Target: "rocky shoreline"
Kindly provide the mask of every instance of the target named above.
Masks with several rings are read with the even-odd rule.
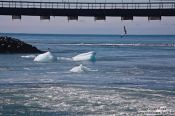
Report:
[[[15,53],[42,53],[44,52],[35,47],[20,40],[15,38],[4,36],[0,36],[0,53],[4,53],[8,54]]]

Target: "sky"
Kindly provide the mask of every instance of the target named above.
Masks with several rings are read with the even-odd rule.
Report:
[[[94,17],[79,17],[79,21],[69,21],[68,22],[67,17],[53,17],[52,16],[50,20],[40,20],[40,16],[22,16],[22,20],[12,20],[12,16],[0,16],[0,32],[3,33],[30,33],[51,34],[122,34],[123,32],[123,26],[126,26],[127,32],[128,30],[128,34],[133,35],[153,35],[151,34],[158,35],[175,35],[175,17],[162,17],[161,21],[158,20],[154,21],[148,21],[148,17],[134,17],[134,20],[130,21],[121,21],[121,17],[107,17],[105,21],[94,21]]]

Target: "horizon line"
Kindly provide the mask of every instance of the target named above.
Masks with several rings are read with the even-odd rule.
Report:
[[[34,35],[83,35],[81,36],[86,35],[92,35],[96,36],[94,35],[99,36],[97,35],[102,36],[121,36],[121,34],[95,34],[91,33],[85,34],[80,34],[76,33],[78,34],[71,33],[73,34],[69,33],[62,33],[64,34],[57,33],[24,33],[12,32],[14,33],[6,32],[8,33],[4,32],[0,32],[0,35],[7,34],[18,34],[31,35],[31,34]],[[139,34],[141,35],[137,34],[128,34],[125,36],[175,36],[175,34]]]

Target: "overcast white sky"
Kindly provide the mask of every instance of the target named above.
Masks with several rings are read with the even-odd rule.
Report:
[[[94,21],[94,17],[79,17],[79,21],[67,21],[67,17],[51,17],[50,21],[47,20],[41,21],[39,16],[22,16],[22,20],[13,20],[12,21],[11,16],[0,16],[0,32],[11,33],[39,33],[60,34],[121,34],[123,30],[123,26],[125,25],[128,31],[128,34],[138,34],[136,35],[145,34],[154,34],[171,35],[175,35],[175,17],[162,17],[162,21],[148,21],[148,17],[134,17],[134,21],[121,21],[121,17],[107,17],[106,21]],[[37,0],[40,1],[45,1],[43,0]],[[137,0],[132,0],[135,1],[139,1]],[[82,1],[84,0],[80,0],[78,1]]]

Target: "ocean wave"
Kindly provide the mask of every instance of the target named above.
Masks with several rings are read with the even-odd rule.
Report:
[[[116,89],[119,89],[125,91],[131,91],[135,92],[146,93],[144,92],[149,93],[153,93],[157,95],[157,94],[162,93],[168,93],[175,94],[175,92],[174,91],[166,90],[159,90],[153,89],[139,88],[135,88],[121,87],[116,87]]]
[[[6,89],[0,89],[0,92],[9,93],[7,94],[11,97],[2,97],[0,98],[4,100],[4,104],[11,104],[15,103],[23,106],[28,108],[32,113],[33,109],[33,105],[38,112],[66,112],[71,115],[72,114],[76,113],[76,115],[87,115],[85,114],[100,115],[110,114],[121,115],[119,114],[128,115],[135,115],[139,113],[138,111],[141,111],[148,108],[150,109],[157,108],[164,106],[169,110],[175,110],[174,107],[174,97],[168,96],[170,97],[162,96],[161,95],[161,94],[150,93],[145,91],[138,92],[132,91],[128,91],[116,89],[89,89],[85,88],[68,86],[64,85],[65,86],[39,86],[39,88],[34,88],[32,85],[32,88],[28,88]],[[152,97],[147,96],[147,94],[151,95]],[[13,108],[13,110],[17,110],[18,112],[18,109]],[[143,98],[142,94],[146,94]],[[137,95],[135,96],[131,95],[133,94]],[[47,81],[49,80],[45,80],[43,81]],[[22,99],[18,99],[21,98],[22,96]],[[168,105],[167,103],[168,100]]]
[[[24,70],[32,70],[32,68],[25,67]]]
[[[52,74],[57,74],[59,72],[55,72],[53,71],[51,72],[47,72],[45,73]]]
[[[135,46],[135,47],[139,46],[137,47],[141,46],[145,47],[143,46],[148,47],[175,47],[175,44],[150,44],[152,43],[148,44],[146,44],[142,43],[144,44],[140,43],[133,43],[119,44],[112,44],[108,43],[100,44],[96,44],[84,43],[76,44],[72,43],[74,44],[59,44],[57,45],[66,46]]]
[[[21,58],[35,58],[37,56],[35,55],[23,55],[25,56],[21,56]]]
[[[0,67],[0,71],[8,71],[9,69],[10,68],[4,67]]]
[[[57,60],[69,61],[73,61],[73,59],[72,58],[62,57],[57,57]]]

